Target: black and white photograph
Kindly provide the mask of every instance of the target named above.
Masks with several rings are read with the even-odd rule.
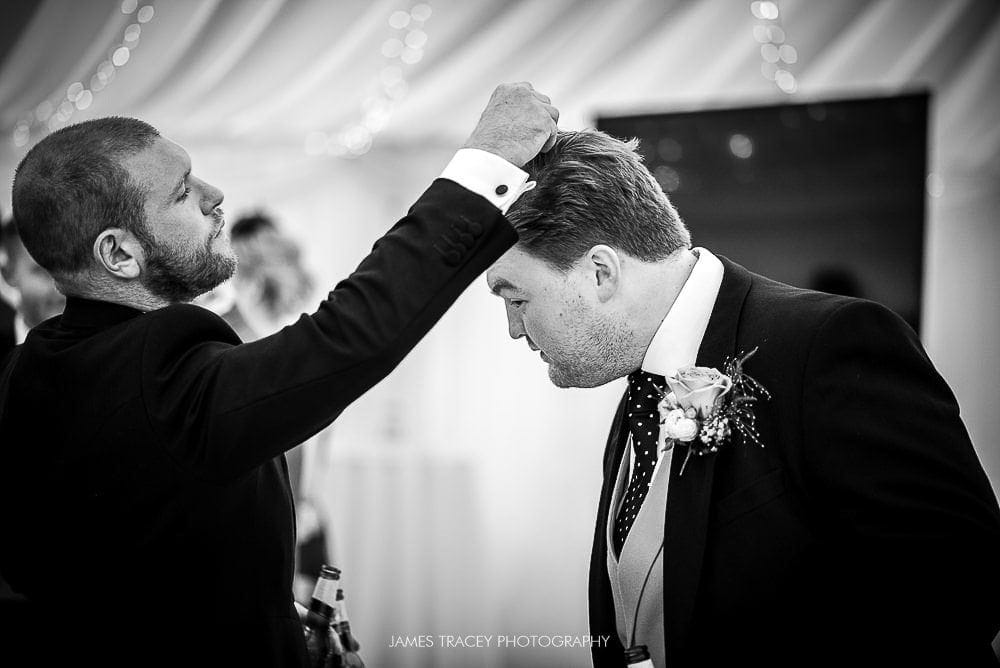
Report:
[[[1000,2],[976,0],[3,0],[0,9],[0,659],[2,667],[518,668],[690,668],[738,666],[1000,666]]]

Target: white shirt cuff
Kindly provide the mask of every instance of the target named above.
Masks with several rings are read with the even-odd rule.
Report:
[[[452,181],[485,198],[505,213],[522,193],[534,188],[535,182],[527,182],[528,174],[497,155],[478,149],[459,149],[439,177]]]

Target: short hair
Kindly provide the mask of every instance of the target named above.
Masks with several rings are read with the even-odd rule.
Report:
[[[661,260],[680,249],[691,247],[690,236],[680,217],[636,150],[638,140],[622,141],[597,130],[559,131],[554,146],[547,152],[541,153],[523,167],[537,187],[519,196],[506,215],[519,234],[519,246],[528,253],[544,260],[557,269],[566,271],[595,244],[606,244],[646,262]]]
[[[24,246],[39,264],[54,275],[61,276],[80,272],[91,263],[93,242],[101,231],[115,226],[134,233],[142,239],[148,240],[144,207],[146,196],[143,188],[132,180],[121,161],[149,146],[160,134],[154,127],[138,119],[119,117],[106,117],[87,121],[65,127],[42,139],[22,159],[16,170],[13,187],[13,211]]]
[[[254,237],[265,231],[277,231],[277,225],[270,215],[262,211],[256,211],[241,216],[231,225],[230,234],[231,241],[240,241]]]

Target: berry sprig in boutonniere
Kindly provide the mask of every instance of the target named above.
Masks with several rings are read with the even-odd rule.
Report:
[[[770,395],[764,387],[743,370],[744,364],[757,352],[756,348],[743,356],[727,360],[723,373],[714,368],[691,366],[683,367],[665,379],[669,390],[661,389],[662,398],[658,405],[660,419],[659,432],[659,446],[661,450],[671,448],[677,442],[689,444],[689,450],[681,469],[682,474],[691,455],[703,456],[718,452],[719,448],[729,442],[735,431],[743,443],[751,442],[763,448],[756,426],[753,406],[760,398],[769,399]]]

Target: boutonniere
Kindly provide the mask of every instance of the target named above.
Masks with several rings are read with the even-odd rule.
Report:
[[[770,395],[765,388],[743,371],[743,365],[758,351],[756,347],[749,353],[726,361],[723,373],[714,368],[691,366],[682,367],[666,378],[667,388],[658,388],[662,397],[658,405],[659,415],[659,450],[669,449],[678,442],[688,444],[688,452],[681,469],[681,475],[692,455],[703,456],[718,452],[720,447],[730,442],[734,434],[738,434],[743,443],[750,442],[763,447],[756,429],[753,405],[760,398],[769,399]]]

